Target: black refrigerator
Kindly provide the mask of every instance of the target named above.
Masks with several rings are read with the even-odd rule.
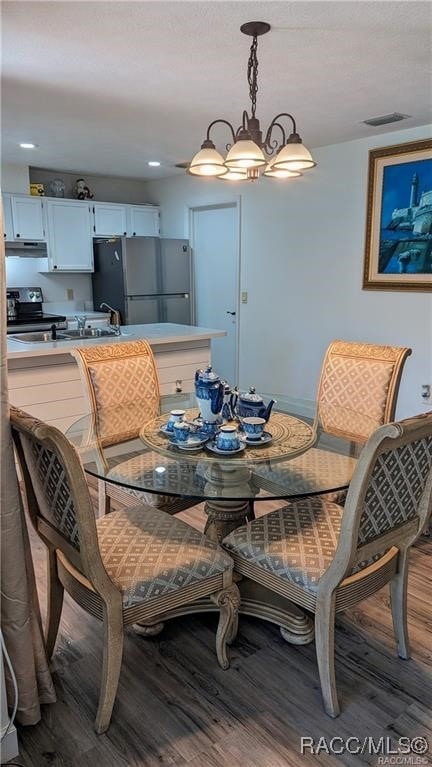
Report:
[[[94,309],[98,310],[101,303],[105,302],[115,309],[119,310],[123,324],[141,324],[167,322],[186,324],[192,324],[194,317],[192,296],[191,257],[189,241],[180,239],[168,239],[153,237],[119,237],[119,238],[94,239],[94,271],[92,278]]]

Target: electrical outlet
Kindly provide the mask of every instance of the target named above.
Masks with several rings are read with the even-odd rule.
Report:
[[[241,303],[243,304],[247,304],[248,300],[248,292],[246,291],[242,291],[241,294]]]
[[[73,300],[74,296],[74,292],[73,289],[70,288],[66,290],[66,296],[67,300]]]
[[[421,387],[421,399],[424,404],[432,404],[432,385],[430,384],[422,384]]]

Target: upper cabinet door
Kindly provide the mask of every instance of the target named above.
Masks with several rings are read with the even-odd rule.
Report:
[[[155,206],[135,205],[129,205],[128,208],[129,217],[128,236],[160,236],[159,212],[159,208]]]
[[[127,206],[113,203],[104,203],[98,202],[93,204],[94,218],[93,232],[95,236],[127,236],[127,216],[126,214]]]
[[[40,197],[24,196],[19,196],[11,195],[12,214],[12,218],[14,234],[14,239],[23,240],[45,240],[45,234],[43,208],[43,202]]]
[[[54,272],[65,271],[75,271],[80,272],[93,271],[92,212],[92,205],[87,202],[81,202],[73,200],[56,199],[46,201],[47,209],[49,238],[48,253],[49,270]]]
[[[13,227],[12,216],[11,195],[7,194],[2,194],[3,212],[3,226],[4,240],[9,241],[14,239]]]

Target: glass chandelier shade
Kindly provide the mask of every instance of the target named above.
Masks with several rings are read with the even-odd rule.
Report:
[[[274,170],[301,171],[313,168],[316,164],[309,150],[299,140],[291,141],[291,135],[285,146],[280,149],[274,160],[273,165]]]
[[[208,127],[206,137],[199,152],[193,158],[188,169],[189,174],[200,176],[217,177],[228,181],[253,180],[259,179],[261,173],[267,177],[278,179],[292,179],[302,175],[301,171],[313,168],[316,164],[309,150],[303,145],[301,137],[297,132],[295,118],[287,112],[278,114],[271,122],[265,134],[261,131],[259,120],[256,116],[256,100],[258,88],[258,61],[257,57],[258,37],[270,31],[270,25],[265,22],[248,22],[240,27],[241,32],[253,38],[248,61],[247,75],[251,105],[250,115],[244,110],[241,124],[236,131],[231,123],[221,118],[214,119]],[[228,152],[225,159],[217,150],[209,135],[214,126],[222,123],[229,127],[231,135],[231,141],[226,148]],[[289,138],[280,119],[288,118],[293,126]],[[281,132],[281,139],[273,135],[274,130]]]
[[[224,163],[227,168],[234,169],[243,169],[263,167],[266,163],[266,158],[261,148],[250,138],[239,138],[230,149]]]
[[[221,176],[227,173],[228,171],[224,164],[224,159],[221,154],[217,151],[212,141],[205,141],[202,145],[201,149],[196,153],[191,162],[188,171],[190,174],[199,176],[216,177]]]
[[[244,181],[248,180],[248,174],[246,169],[227,169],[227,173],[220,176],[220,180],[227,181]]]
[[[297,178],[303,175],[298,171],[294,171],[288,170],[281,168],[275,168],[274,166],[278,155],[270,160],[265,169],[263,175],[267,177],[279,179]]]

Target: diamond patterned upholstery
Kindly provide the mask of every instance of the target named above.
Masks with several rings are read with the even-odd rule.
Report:
[[[334,487],[343,487],[349,484],[357,461],[351,457],[320,449],[312,448],[305,453],[291,460],[271,466],[259,465],[253,471],[254,479],[258,480],[258,485],[269,492],[280,493],[285,486],[292,488],[292,496],[316,492],[328,485],[330,476]],[[335,493],[335,497],[339,497],[339,493]],[[326,500],[331,500],[326,494]]]
[[[153,355],[149,344],[142,340],[73,350],[94,411],[94,428],[101,454],[100,461],[104,461],[102,452],[104,448],[125,442],[138,436],[143,425],[157,416],[159,412],[159,383]],[[132,483],[145,484],[145,473],[154,471],[155,465],[166,465],[169,470],[171,479],[178,470],[175,463],[149,453],[131,459],[122,461],[107,473],[107,495],[117,498],[120,491],[121,502],[127,503],[125,497],[163,509],[169,513],[174,514],[191,506],[193,502],[168,495],[156,494],[122,486],[118,492],[115,484],[109,485],[110,478],[122,484],[122,479],[129,477]],[[183,480],[179,477],[179,487]]]
[[[123,487],[124,490],[141,502],[149,503],[158,508],[162,508],[169,513],[174,513],[182,508],[190,507],[190,501],[183,501],[178,496],[187,495],[192,483],[190,475],[196,473],[196,468],[194,464],[185,465],[152,452],[139,454],[118,464],[108,472],[107,478],[122,483],[127,477],[132,485],[145,486],[147,482],[151,484],[154,480],[155,467],[166,469],[163,471],[158,471],[156,479],[161,491],[168,486],[172,492],[177,492],[177,496],[152,493],[147,493],[141,490]],[[203,478],[201,483],[203,488],[206,480]]]
[[[318,395],[318,407],[321,429],[330,434],[342,434],[348,436],[358,442],[364,442],[377,427],[393,418],[399,379],[404,361],[410,350],[402,348],[354,342],[334,341],[330,345],[326,353],[321,373]]]
[[[105,569],[112,580],[122,593],[124,607],[130,607],[144,600],[158,599],[162,596],[233,569],[233,561],[219,546],[182,521],[159,510],[149,509],[144,516],[138,507],[112,513],[96,521],[100,553]]]
[[[365,498],[364,509],[360,519],[359,534],[359,543],[364,544],[387,531],[404,523],[416,515],[419,500],[423,492],[428,475],[432,467],[432,437],[427,437],[381,454],[376,461]]]
[[[258,567],[308,590],[315,592],[320,578],[332,561],[338,540],[343,509],[336,504],[324,501],[321,497],[308,497],[265,515],[242,527],[238,528],[223,540],[223,546],[234,559],[236,568],[242,573],[241,564],[242,559],[252,562]]]
[[[65,470],[55,454],[40,443],[32,441],[28,437],[22,436],[22,445],[27,463],[31,470],[34,491],[43,517],[60,532],[63,537],[79,551],[80,547],[77,523],[69,484]]]

